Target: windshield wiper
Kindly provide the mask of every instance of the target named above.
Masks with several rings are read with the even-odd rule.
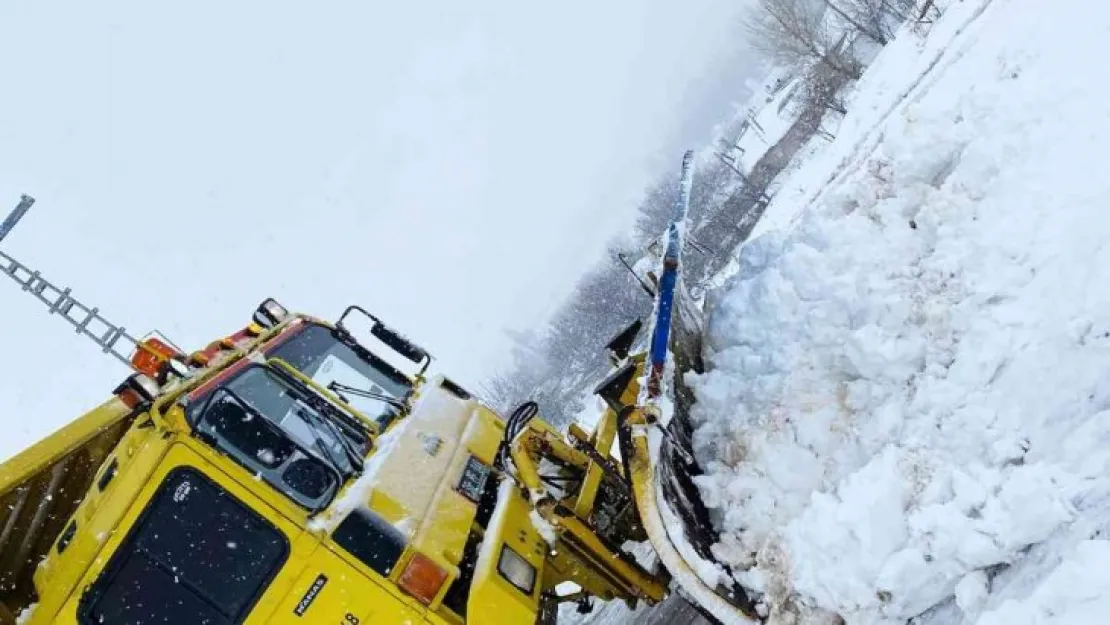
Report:
[[[339,443],[347,460],[348,467],[358,472],[362,471],[364,458],[348,435],[329,417],[324,415],[325,411],[339,419],[347,420],[347,416],[343,409],[301,380],[278,367],[271,367],[266,367],[286,384],[300,395],[299,401],[309,409],[298,413],[308,416],[318,427],[322,425]],[[349,421],[361,431],[364,426],[352,416]],[[361,432],[369,439],[369,432]],[[316,436],[314,428],[312,435]]]
[[[324,416],[315,410],[311,406],[307,406],[308,410],[300,410],[298,411],[302,416],[309,417],[315,425],[325,427],[338,442],[343,451],[347,461],[348,466],[357,472],[361,472],[364,464],[362,455],[358,451],[350,440],[331,419]],[[313,430],[313,436],[320,440],[314,428]]]
[[[324,454],[332,465],[337,469],[341,466],[337,458],[333,453],[334,450],[321,438],[316,428],[309,428],[312,436],[315,442],[315,446]],[[324,418],[316,412],[309,406],[305,405],[298,405],[296,409],[298,414],[303,417],[308,417],[312,422],[319,423]],[[351,468],[351,463],[348,458],[347,466]],[[297,400],[293,400],[298,403]]]
[[[328,384],[327,388],[335,392],[345,401],[347,401],[343,394],[348,393],[354,396],[382,401],[398,409],[403,410],[407,407],[404,401],[388,395],[365,390],[342,384],[334,381]]]

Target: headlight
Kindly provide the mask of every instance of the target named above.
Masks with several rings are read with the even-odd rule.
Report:
[[[535,588],[537,569],[507,545],[503,545],[498,565],[498,571],[502,576],[525,594],[531,596]]]

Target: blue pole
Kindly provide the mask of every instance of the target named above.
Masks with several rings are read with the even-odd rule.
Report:
[[[16,207],[0,226],[0,241],[2,241],[11,231],[15,226],[26,214],[34,203],[35,199],[27,195],[22,195],[20,203]]]
[[[662,391],[662,380],[669,343],[675,287],[678,279],[681,255],[685,237],[685,224],[689,206],[692,176],[693,151],[687,151],[683,157],[679,196],[676,202],[675,211],[667,232],[667,241],[656,305],[656,316],[650,348],[650,371],[648,379],[648,396],[656,399]]]

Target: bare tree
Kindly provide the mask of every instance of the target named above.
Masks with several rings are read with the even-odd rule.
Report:
[[[511,342],[511,355],[512,365],[509,370],[495,373],[486,379],[480,386],[479,393],[488,404],[500,411],[507,411],[525,400],[530,399],[548,373],[550,368],[542,335],[534,331],[517,331],[507,330],[505,333]]]
[[[859,32],[881,45],[886,45],[890,39],[890,35],[881,23],[876,24],[874,20],[870,18],[870,13],[860,20],[859,5],[865,5],[870,9],[869,5],[874,4],[875,0],[860,0],[850,3],[848,10],[843,9],[833,0],[825,0],[826,6]]]
[[[818,64],[849,79],[858,79],[862,72],[861,64],[848,51],[845,33],[836,31],[830,27],[825,17],[824,5],[807,0],[759,0],[747,17],[745,24],[753,46],[773,60],[799,70]]]
[[[915,0],[826,0],[830,7],[861,32],[873,40],[884,45],[893,37],[898,26],[911,19]]]
[[[929,19],[930,10],[933,14],[931,19],[934,20],[940,17],[941,13],[940,9],[935,6],[935,0],[925,0],[916,18],[918,22],[923,22]]]
[[[646,190],[640,205],[638,218],[635,227],[637,238],[643,241],[649,241],[659,236],[664,230],[674,212],[675,203],[678,197],[678,176],[669,172],[658,181]]]
[[[798,105],[804,108],[814,107],[838,113],[842,115],[847,114],[847,108],[842,96],[842,90],[846,81],[844,76],[829,70],[825,65],[815,64],[805,71],[800,80],[801,86],[798,92]]]
[[[916,4],[916,0],[877,0],[894,18],[900,21],[909,21],[913,16],[913,11]],[[926,0],[930,2],[933,0]]]

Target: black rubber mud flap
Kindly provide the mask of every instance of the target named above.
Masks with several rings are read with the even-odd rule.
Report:
[[[539,609],[535,625],[557,625],[559,606],[558,601],[554,595],[545,593],[541,598]]]
[[[662,493],[667,504],[681,519],[685,536],[698,555],[708,561],[717,563],[729,574],[730,586],[717,588],[717,594],[748,615],[757,618],[755,606],[743,588],[732,579],[729,567],[717,561],[710,548],[719,541],[720,535],[714,527],[693,478],[704,473],[698,464],[688,464],[686,458],[693,457],[690,426],[677,412],[667,428],[671,436],[664,438],[661,445],[658,471]],[[714,618],[694,602],[690,602],[709,620],[717,622]],[[676,444],[685,446],[685,454],[673,448]]]

